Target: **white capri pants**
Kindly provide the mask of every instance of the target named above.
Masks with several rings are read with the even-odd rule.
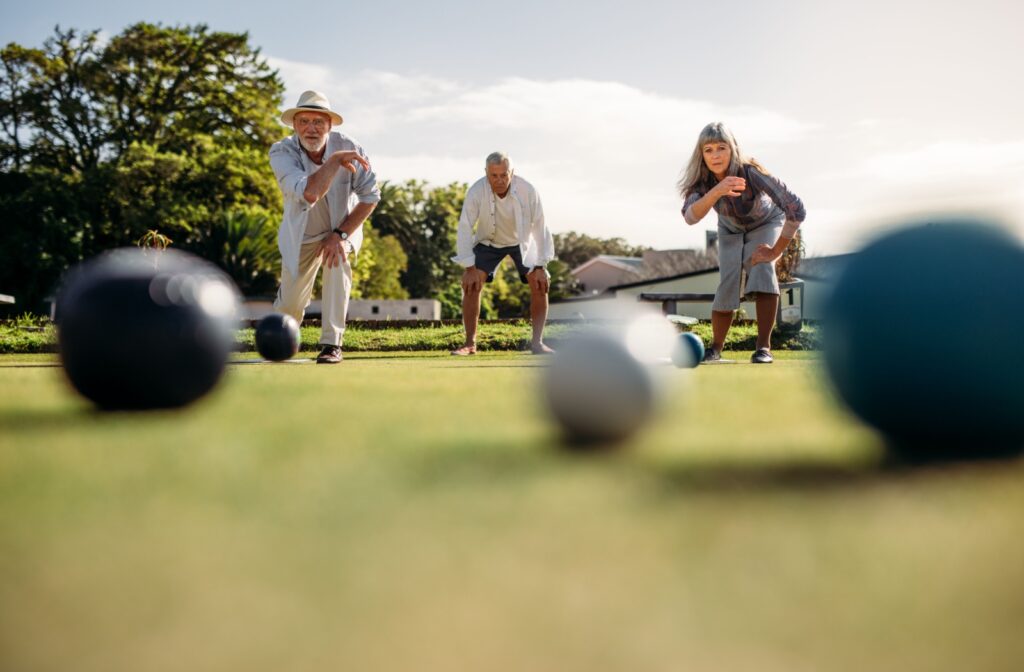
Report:
[[[748,231],[736,233],[721,226],[718,229],[720,280],[712,307],[712,311],[727,312],[734,311],[740,308],[741,297],[754,292],[778,295],[780,291],[774,263],[762,263],[751,267],[750,257],[760,244],[774,245],[780,237],[784,222],[784,217],[778,217]],[[741,279],[745,274],[745,284]]]
[[[344,262],[333,268],[323,267],[322,298],[322,328],[320,345],[341,345],[345,329],[348,306],[352,285],[352,270],[349,262]],[[274,305],[275,310],[290,315],[301,323],[306,309],[310,303],[317,274],[322,265],[319,242],[301,245],[298,275],[293,275],[283,267],[280,287]]]

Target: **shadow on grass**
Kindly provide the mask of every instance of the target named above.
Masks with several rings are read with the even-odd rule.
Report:
[[[466,369],[468,370],[485,368],[490,369],[511,369],[534,368],[547,368],[547,364],[521,364],[513,365],[501,363],[491,364],[484,362],[483,363],[450,365],[446,366],[440,365],[429,367],[437,369],[443,368],[450,369]]]
[[[230,366],[241,365],[286,365],[309,364],[315,363],[315,359],[305,358],[291,358],[291,359],[280,361],[272,361],[261,359],[243,359],[229,360],[226,364]]]
[[[692,493],[819,493],[845,491],[939,477],[1004,473],[1009,468],[1024,466],[1020,454],[992,456],[966,452],[956,456],[938,452],[920,459],[909,459],[893,445],[878,444],[864,447],[856,453],[845,452],[832,458],[797,456],[790,459],[743,459],[736,457],[719,461],[706,458],[696,460],[683,458],[671,460],[664,459],[630,464],[631,469],[642,473],[661,485],[663,492],[675,494]],[[765,453],[776,455],[783,454],[785,447],[767,448]],[[815,454],[827,455],[829,451],[822,449]]]
[[[651,466],[648,471],[666,492],[684,493],[763,492],[818,492],[854,489],[902,478],[914,470],[879,459],[876,463],[846,465],[808,460],[739,463],[735,461],[724,463],[696,463],[662,464]]]
[[[520,485],[529,481],[562,477],[582,469],[607,476],[616,484],[628,483],[653,498],[734,494],[841,493],[883,485],[963,475],[983,476],[1005,473],[1008,468],[1024,468],[1024,461],[1019,455],[1005,458],[916,461],[902,460],[880,446],[865,446],[863,451],[829,457],[796,456],[792,458],[749,459],[733,456],[720,459],[686,456],[652,456],[626,443],[593,449],[553,437],[533,445],[518,445],[499,440],[482,441],[478,445],[424,451],[408,462],[414,483],[432,489],[453,485],[497,487]],[[766,447],[765,454],[779,455],[781,450]]]
[[[94,423],[97,418],[102,417],[102,413],[88,407],[75,407],[77,408],[39,409],[0,410],[0,432],[20,432],[24,433],[43,432],[86,426]]]
[[[126,420],[161,421],[191,412],[192,405],[176,408],[132,409],[120,409],[114,410],[98,408],[90,404],[57,408],[33,409],[0,410],[0,433],[43,434],[57,430],[80,428],[94,428],[101,425],[122,422]]]
[[[799,458],[791,460],[745,461],[735,457],[718,461],[706,458],[697,459],[687,456],[651,456],[629,442],[614,444],[591,444],[568,441],[553,433],[540,441],[518,444],[491,437],[473,444],[436,446],[402,456],[401,468],[417,487],[440,489],[451,486],[488,487],[517,487],[528,481],[555,479],[586,472],[599,478],[608,477],[615,485],[629,484],[648,495],[659,497],[693,494],[786,491],[822,491],[854,488],[900,478],[915,470],[882,459],[842,462]]]

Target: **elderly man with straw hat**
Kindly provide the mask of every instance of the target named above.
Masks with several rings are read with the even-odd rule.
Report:
[[[361,226],[380,200],[376,177],[362,147],[351,138],[332,129],[343,124],[343,117],[332,109],[326,95],[316,91],[305,91],[299,98],[297,105],[282,112],[281,121],[295,130],[294,134],[274,144],[269,151],[270,162],[283,195],[284,209],[278,240],[282,261],[281,284],[273,307],[301,322],[309,304],[318,271],[322,271],[322,325],[318,363],[329,364],[342,362],[341,347],[352,284],[351,256],[359,250],[363,237]]]

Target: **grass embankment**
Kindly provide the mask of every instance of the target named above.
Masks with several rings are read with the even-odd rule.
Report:
[[[353,320],[345,332],[344,347],[347,352],[446,351],[462,345],[464,340],[463,327],[458,323],[435,326],[406,327],[398,323],[392,328],[369,327]],[[57,351],[57,334],[51,322],[34,318],[20,318],[0,324],[0,353],[51,353]],[[480,324],[478,344],[482,351],[523,351],[529,348],[531,328],[526,320]],[[805,324],[801,333],[789,335],[776,331],[773,337],[773,348],[779,350],[812,350],[818,348],[819,330],[815,325]],[[732,327],[725,347],[730,350],[753,350],[756,339],[756,324],[742,323]],[[565,322],[546,326],[545,337],[554,347],[572,331],[588,327],[587,323]],[[320,335],[319,326],[302,327],[302,350],[316,349]],[[254,329],[242,327],[237,334],[238,348],[242,353],[254,351]],[[707,322],[691,327],[707,344],[711,342],[711,327]]]

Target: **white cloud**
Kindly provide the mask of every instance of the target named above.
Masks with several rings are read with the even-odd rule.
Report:
[[[987,141],[945,140],[867,156],[841,179],[859,193],[863,204],[861,214],[869,223],[866,229],[877,231],[889,228],[894,222],[914,220],[936,215],[977,216],[1001,222],[1024,238],[1024,220],[1019,216],[1024,209],[1024,141],[991,142]]]
[[[272,57],[268,57],[267,61],[271,68],[278,70],[280,76],[285,83],[286,89],[284,100],[287,107],[293,105],[303,91],[311,89],[325,91],[331,88],[335,80],[334,74],[328,66],[298,62]]]
[[[1014,176],[1018,179],[1024,172],[1024,142],[980,142],[947,141],[929,144],[904,151],[881,154],[865,159],[860,171],[894,184],[912,184],[933,183],[940,180],[944,182],[971,181],[978,179],[991,179],[996,182],[993,186],[1003,190],[1005,186],[1003,176]]]

